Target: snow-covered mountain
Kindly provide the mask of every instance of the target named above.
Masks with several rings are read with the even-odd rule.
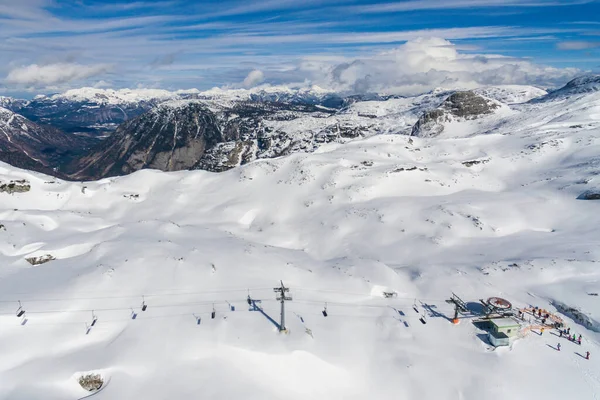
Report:
[[[454,125],[466,136],[482,130],[482,125],[475,125],[471,130],[465,130],[462,122],[479,120],[496,113],[500,110],[509,108],[497,101],[483,97],[472,91],[460,91],[454,93],[449,96],[436,108],[428,111],[424,113],[413,127],[411,133],[412,136],[426,137],[434,137],[439,135],[450,127]]]
[[[329,143],[344,143],[353,139],[381,134],[406,134],[422,112],[436,106],[448,93],[441,92],[410,98],[389,98],[385,100],[357,101],[340,110],[309,104],[299,104],[295,102],[243,100],[236,96],[214,96],[210,99],[180,100],[165,102],[144,114],[121,125],[113,135],[69,169],[75,179],[92,179],[128,173],[144,168],[152,168],[170,171],[193,168],[214,171],[223,171],[258,159],[278,157],[298,152],[312,152]]]
[[[545,107],[552,107],[550,98],[558,93],[578,93],[577,98],[594,94],[594,77],[584,77],[570,82],[564,88],[549,94],[540,89],[527,86],[502,86],[481,88],[473,91],[457,92],[438,89],[420,96],[406,97],[367,95],[345,97],[316,87],[297,89],[270,87],[250,89],[214,89],[204,92],[195,90],[175,92],[156,90],[111,90],[86,88],[48,97],[39,96],[27,106],[34,110],[54,110],[54,116],[64,122],[92,119],[114,120],[114,112],[124,121],[112,136],[66,168],[74,179],[93,179],[128,173],[147,167],[169,171],[192,168],[213,171],[223,171],[258,159],[279,157],[298,152],[313,152],[330,143],[345,143],[351,140],[382,134],[401,134],[429,137],[441,134],[451,137],[500,132],[533,113],[546,116]],[[38,108],[36,101],[46,104]],[[572,98],[563,94],[562,99]],[[73,110],[65,113],[64,108]]]
[[[258,160],[218,174],[206,171],[165,172],[146,170],[93,182],[67,182],[0,164],[0,400],[79,399],[90,394],[79,385],[80,377],[98,373],[104,384],[94,398],[159,400],[184,398],[286,400],[327,399],[361,400],[368,399],[594,399],[600,391],[600,308],[598,304],[600,202],[583,193],[600,193],[600,91],[553,102],[525,103],[475,119],[461,118],[435,138],[383,134],[324,144],[315,152]],[[493,349],[481,324],[472,324],[482,310],[479,300],[492,296],[505,297],[515,307],[537,306],[563,319],[572,334],[582,335],[581,346],[566,339],[528,313],[509,346]],[[369,121],[382,132],[407,131],[422,113],[438,107],[450,94],[421,100],[419,112],[408,99],[358,103],[322,118],[357,123]],[[186,101],[163,108],[179,124],[186,112],[217,116],[209,125],[219,123],[219,102]],[[260,120],[269,126],[319,127],[316,117],[302,114],[290,120]],[[281,281],[290,289],[285,305],[287,334],[278,332],[280,305],[273,290]],[[452,292],[464,299],[469,310],[453,326]],[[486,130],[462,132],[484,120]],[[276,108],[274,116],[291,112]]]
[[[563,87],[550,93],[546,96],[540,98],[537,100],[542,101],[555,100],[569,98],[572,96],[583,95],[600,91],[600,75],[588,75],[576,78],[569,82]]]
[[[317,105],[332,108],[340,108],[347,104],[344,97],[332,92],[317,87],[299,88],[293,89],[282,86],[247,89],[213,89],[202,92],[196,89],[173,91],[154,89],[121,89],[117,90],[86,87],[48,96],[40,95],[29,101],[0,96],[0,106],[21,114],[34,121],[54,126],[68,132],[86,133],[98,136],[107,135],[116,129],[118,125],[147,111],[164,101],[187,99],[217,100],[222,103],[251,102],[274,102],[295,105]],[[349,98],[349,103],[364,97],[375,97],[372,95]]]
[[[50,173],[60,173],[52,170],[58,165],[69,160],[87,150],[92,143],[85,138],[64,133],[53,127],[39,125],[7,109],[0,107],[0,160],[23,168]]]
[[[99,104],[108,104],[117,105],[134,104],[144,102],[153,102],[172,99],[178,96],[179,93],[158,89],[121,89],[117,90],[111,89],[102,89],[87,87],[74,89],[58,94],[50,96],[37,96],[36,100],[48,99],[58,101],[87,102]],[[189,93],[195,93],[198,91],[194,90]]]

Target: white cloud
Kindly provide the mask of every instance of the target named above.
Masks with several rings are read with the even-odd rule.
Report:
[[[304,58],[299,64],[290,79],[296,81],[306,78],[313,84],[339,91],[360,92],[374,91],[401,94],[410,94],[421,93],[440,87],[451,89],[458,88],[472,88],[485,85],[518,84],[529,84],[543,86],[553,86],[561,84],[581,72],[574,68],[556,68],[539,65],[525,59],[486,54],[466,54],[459,51],[457,46],[447,40],[439,38],[420,38],[406,43],[392,50],[384,51],[368,57],[352,58],[341,61],[325,57],[321,58],[317,56]]]
[[[520,0],[409,0],[411,1],[378,3],[369,5],[353,6],[355,11],[363,13],[375,13],[400,12],[422,10],[458,9],[473,8],[510,7],[552,7],[576,5],[589,3],[594,0],[530,0],[526,1]]]
[[[557,48],[561,50],[582,50],[595,48],[600,47],[600,42],[575,41],[565,41],[557,43]]]
[[[85,65],[74,63],[54,63],[56,64],[40,65],[34,64],[18,67],[11,70],[6,77],[6,81],[10,83],[17,84],[40,87],[65,83],[84,79],[103,74],[111,70],[111,66],[106,64],[89,65]]]
[[[257,85],[264,81],[264,75],[262,71],[258,70],[252,70],[246,77],[243,82],[243,86],[247,88],[249,88]]]

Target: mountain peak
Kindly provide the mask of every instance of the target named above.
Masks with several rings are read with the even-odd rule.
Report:
[[[583,95],[593,93],[600,92],[600,74],[590,74],[575,78],[567,83],[566,85],[558,89],[539,99],[534,99],[533,102],[542,101],[548,101],[565,99],[577,95]]]
[[[447,97],[438,108],[425,112],[419,119],[412,129],[411,136],[430,137],[436,136],[443,132],[445,128],[444,123],[459,120],[471,120],[480,118],[482,116],[494,113],[494,110],[500,107],[500,103],[477,94],[473,91],[458,91]]]
[[[130,103],[144,101],[162,100],[177,97],[177,94],[166,90],[158,89],[102,89],[90,87],[85,87],[77,89],[72,89],[60,94],[56,94],[50,97],[54,100],[66,99],[71,101],[92,102],[104,104],[111,104]]]

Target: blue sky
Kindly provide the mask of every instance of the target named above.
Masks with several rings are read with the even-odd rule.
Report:
[[[194,88],[207,89],[214,86],[247,87],[264,84],[315,84],[334,89],[354,91],[369,90],[416,91],[427,88],[427,82],[449,86],[508,83],[557,84],[583,71],[600,71],[600,2],[591,0],[422,0],[396,1],[336,0],[288,0],[126,1],[0,0],[0,90],[0,94],[59,91],[84,85],[115,88],[138,87],[174,89]]]

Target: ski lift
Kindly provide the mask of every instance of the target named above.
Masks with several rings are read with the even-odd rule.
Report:
[[[230,309],[230,311],[233,311],[231,312],[235,311],[235,306],[234,306],[230,303],[227,301],[227,303]]]
[[[216,315],[216,311],[213,303],[213,309],[211,315],[211,319],[215,319]]]
[[[248,305],[252,305],[252,301],[250,295],[248,295],[247,300]]]
[[[95,325],[98,319],[93,310],[92,313],[92,321],[90,327],[96,326]]]
[[[141,308],[142,312],[146,311],[147,307],[147,304],[145,302],[144,296],[142,296],[143,302],[142,301],[142,306]]]
[[[194,315],[194,316],[196,320],[197,325],[200,325],[201,323],[201,317]]]
[[[135,312],[132,307],[131,312],[131,319],[134,320],[137,318],[137,313],[135,313]]]
[[[425,317],[424,313],[423,315],[421,315],[419,319],[421,323],[425,325],[427,323]]]
[[[416,299],[415,298],[413,305],[413,309],[418,315],[419,313],[418,308],[416,303]]]
[[[26,312],[23,308],[21,304],[20,299],[18,302],[19,306],[16,312],[16,316],[18,317],[22,317],[25,313]]]
[[[323,311],[322,312],[323,316],[326,317],[328,316],[327,309],[327,303],[325,303],[325,306]]]

